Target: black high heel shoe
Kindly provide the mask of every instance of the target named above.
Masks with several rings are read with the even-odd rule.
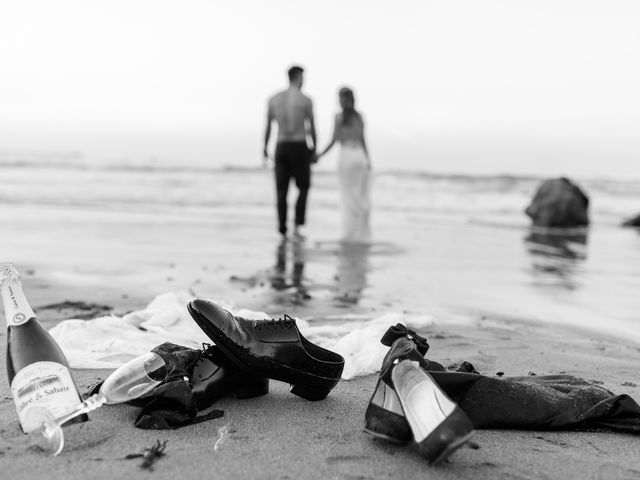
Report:
[[[467,442],[473,434],[473,425],[465,413],[439,387],[430,375],[421,368],[418,362],[409,360],[396,360],[391,371],[391,376],[394,388],[400,400],[405,415],[421,454],[433,465],[438,464]]]
[[[410,442],[413,438],[411,430],[406,418],[399,398],[393,386],[390,374],[393,362],[397,359],[408,359],[417,361],[425,368],[430,367],[430,362],[424,357],[429,347],[427,340],[411,330],[407,329],[404,325],[399,324],[389,328],[381,340],[383,344],[390,347],[382,363],[380,376],[366,410],[364,431],[373,436],[393,443],[402,444]]]
[[[382,363],[381,374],[365,414],[365,431],[374,436],[397,443],[407,443],[413,437],[421,454],[433,465],[440,463],[471,438],[473,431],[473,425],[465,413],[441,389],[428,372],[428,370],[444,370],[443,366],[424,357],[429,347],[426,339],[400,324],[394,327],[390,327],[380,342],[391,347]]]

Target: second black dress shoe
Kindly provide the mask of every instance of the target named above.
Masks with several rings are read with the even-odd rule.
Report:
[[[189,313],[200,327],[225,355],[244,371],[253,375],[281,381],[291,384],[291,393],[309,400],[323,400],[339,381],[344,367],[344,358],[338,354],[320,347],[307,340],[298,330],[295,320],[285,315],[285,319],[275,320],[251,320],[235,316],[212,302],[196,299],[188,304]]]
[[[269,379],[248,374],[234,365],[220,350],[217,346],[213,345],[204,350],[194,367],[192,378],[192,390],[195,402],[199,411],[205,410],[222,397],[231,396],[241,399],[251,398],[267,394],[269,390]]]

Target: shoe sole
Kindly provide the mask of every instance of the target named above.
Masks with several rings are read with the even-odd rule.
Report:
[[[277,363],[274,368],[266,368],[262,365],[264,361],[261,357],[248,353],[246,359],[241,358],[231,349],[226,346],[228,339],[210,320],[193,309],[191,305],[187,305],[188,312],[200,327],[214,342],[218,347],[238,368],[251,375],[264,377],[290,384],[291,386],[290,392],[296,395],[311,401],[321,400],[327,397],[332,388],[338,383],[340,379],[333,379],[326,377],[315,376]],[[323,384],[323,388],[318,388],[318,383]]]

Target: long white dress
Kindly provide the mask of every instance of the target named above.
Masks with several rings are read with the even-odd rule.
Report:
[[[371,241],[370,220],[370,213],[371,207],[370,196],[371,174],[367,166],[367,161],[365,153],[361,145],[353,142],[342,142],[338,162],[338,175],[340,190],[342,221],[342,241],[349,243],[367,243]]]

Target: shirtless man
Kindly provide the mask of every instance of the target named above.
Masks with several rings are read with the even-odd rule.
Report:
[[[298,66],[292,66],[288,71],[290,85],[287,89],[276,94],[269,99],[264,145],[264,158],[268,158],[267,148],[271,133],[271,125],[274,119],[278,125],[278,133],[275,154],[275,175],[277,195],[277,207],[279,223],[279,231],[286,239],[287,227],[287,197],[290,178],[294,178],[299,192],[295,209],[295,223],[294,236],[302,237],[302,227],[305,223],[306,204],[311,175],[311,163],[315,163],[316,136],[313,112],[312,100],[301,92],[303,81],[303,69]],[[311,137],[312,147],[308,147],[307,136]]]

